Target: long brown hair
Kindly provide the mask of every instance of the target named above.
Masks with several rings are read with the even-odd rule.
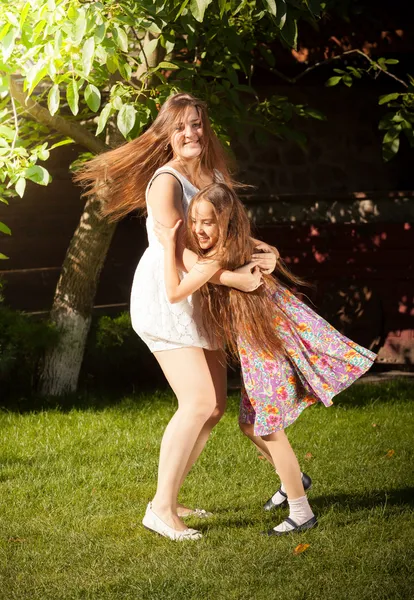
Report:
[[[277,308],[272,298],[272,294],[280,285],[276,278],[270,275],[263,275],[264,284],[253,292],[245,293],[233,288],[207,283],[200,289],[202,314],[205,327],[217,337],[226,341],[229,354],[234,358],[238,357],[237,339],[242,336],[250,345],[270,356],[283,352],[277,325],[284,318]],[[202,190],[192,198],[188,213],[188,247],[204,259],[213,258],[219,261],[223,269],[232,270],[249,262],[254,251],[254,244],[252,240],[250,223],[244,206],[233,190],[223,183],[213,183]],[[213,249],[205,250],[201,249],[192,230],[192,219],[193,209],[202,199],[211,202],[219,227],[219,240]],[[279,259],[278,270],[289,283],[302,286],[305,282],[291,273]]]
[[[199,114],[203,128],[202,151],[199,160],[199,170],[212,174],[218,170],[225,181],[231,188],[234,183],[229,173],[229,159],[210,125],[206,104],[188,93],[179,93],[170,97],[161,108],[157,117],[147,131],[136,139],[112,150],[95,157],[78,170],[74,178],[75,182],[80,183],[86,188],[85,195],[97,195],[104,200],[102,214],[112,221],[120,219],[135,209],[145,212],[145,190],[154,172],[173,158],[173,153],[170,142],[174,127],[182,119],[189,108],[194,107]]]

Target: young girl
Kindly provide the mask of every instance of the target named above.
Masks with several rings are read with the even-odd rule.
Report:
[[[266,533],[270,535],[282,535],[292,531],[302,531],[315,526],[317,522],[306,497],[304,487],[310,488],[310,479],[301,473],[297,459],[284,432],[285,428],[295,421],[304,408],[320,400],[326,407],[332,404],[332,397],[368,370],[375,358],[373,353],[349,340],[310,309],[270,275],[263,275],[262,285],[255,291],[248,294],[208,282],[221,268],[232,269],[249,261],[253,251],[250,234],[250,226],[245,209],[233,191],[224,183],[213,183],[194,196],[188,211],[188,247],[198,254],[199,260],[184,278],[180,279],[176,266],[175,249],[178,231],[183,221],[179,221],[170,229],[156,222],[154,231],[164,248],[164,272],[166,293],[170,303],[179,303],[200,288],[202,314],[205,328],[214,336],[225,339],[229,353],[240,360],[244,384],[240,412],[241,429],[273,464],[283,485],[264,508],[281,505],[287,496],[290,510],[289,518]],[[279,269],[292,284],[301,282],[280,264]]]

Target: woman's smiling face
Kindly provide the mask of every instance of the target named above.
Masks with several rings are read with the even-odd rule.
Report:
[[[189,160],[199,157],[202,151],[202,142],[203,130],[201,116],[195,107],[189,107],[183,116],[182,121],[180,121],[174,126],[174,130],[171,137],[171,144],[175,157],[184,160]]]
[[[206,250],[215,246],[219,239],[219,227],[214,209],[212,204],[205,200],[201,200],[192,207],[191,214],[192,231],[201,249]]]

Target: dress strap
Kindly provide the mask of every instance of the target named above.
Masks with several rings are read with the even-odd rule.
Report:
[[[156,178],[160,175],[164,174],[168,174],[174,177],[179,183],[181,187],[182,193],[183,195],[183,186],[182,182],[177,174],[171,168],[171,170],[167,167],[161,167],[160,169],[156,171],[150,180],[147,186],[146,193],[148,193],[152,184]]]

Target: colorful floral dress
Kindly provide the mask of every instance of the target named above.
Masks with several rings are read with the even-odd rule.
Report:
[[[254,424],[254,434],[259,436],[266,435],[285,428],[294,422],[305,408],[319,401],[329,407],[332,403],[332,398],[351,384],[370,368],[376,357],[374,353],[349,340],[279,283],[276,290],[272,292],[275,305],[275,315],[271,325],[277,327],[285,353],[271,358],[253,348],[244,339],[239,339],[238,345],[243,381],[240,411],[240,423]]]

